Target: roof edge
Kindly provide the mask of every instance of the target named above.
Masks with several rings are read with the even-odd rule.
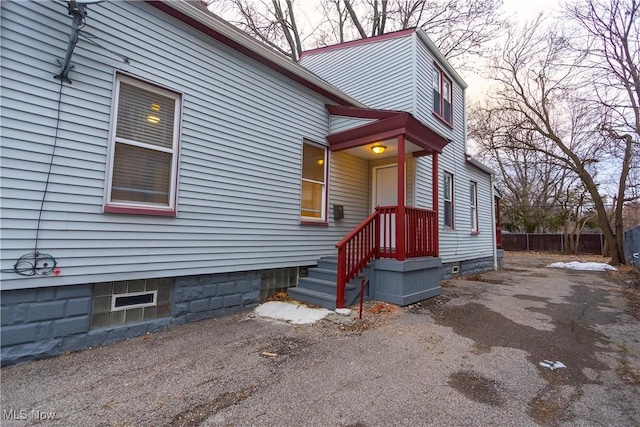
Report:
[[[455,70],[437,47],[422,28],[418,28],[416,32],[419,38],[424,42],[428,49],[436,58],[439,62],[445,69],[453,78],[459,84],[465,89],[469,87],[462,77],[455,71]]]
[[[364,44],[372,43],[380,41],[403,37],[416,31],[416,28],[407,28],[409,29],[400,30],[376,36],[358,39],[336,44],[316,48],[304,51],[301,53],[299,60],[306,56],[322,53],[329,51],[338,50]]]
[[[475,159],[470,155],[466,153],[466,161],[473,166],[490,175],[496,175],[496,172],[492,169],[479,161]]]
[[[231,43],[218,39],[217,40],[237,51],[239,46],[254,55],[249,55],[245,52],[239,52],[255,60],[285,76],[307,87],[315,92],[340,104],[362,107],[366,105],[347,95],[318,76],[295,62],[277,53],[270,48],[247,35],[222,19],[201,10],[185,1],[165,0],[158,1],[146,0],[147,3],[167,13],[167,7],[187,18],[194,21],[218,34]],[[197,28],[189,22],[182,20],[184,22],[199,31],[203,32],[201,28]],[[181,17],[175,16],[178,20]]]

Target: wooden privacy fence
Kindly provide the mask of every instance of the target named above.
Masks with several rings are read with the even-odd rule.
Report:
[[[562,234],[545,234],[523,233],[502,233],[502,246],[503,250],[522,251],[563,252],[565,249],[565,236]],[[604,241],[602,234],[582,234],[579,239],[577,252],[580,253],[603,255]]]

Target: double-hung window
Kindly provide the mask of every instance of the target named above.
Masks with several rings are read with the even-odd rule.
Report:
[[[446,173],[444,175],[443,184],[444,220],[443,224],[445,227],[452,228],[454,227],[453,202],[453,175]]]
[[[435,115],[452,127],[452,82],[439,68],[435,67],[433,77],[433,111]]]
[[[181,95],[127,76],[118,75],[116,81],[114,110],[110,146],[110,159],[105,211],[110,212],[137,213],[163,215],[176,215],[176,194],[181,106]]]
[[[479,230],[478,227],[478,213],[477,190],[477,183],[472,181],[470,185],[470,213],[471,231],[473,234],[477,234]]]
[[[301,190],[301,220],[324,221],[326,208],[326,148],[322,146],[314,144],[308,141],[303,141],[303,148]]]

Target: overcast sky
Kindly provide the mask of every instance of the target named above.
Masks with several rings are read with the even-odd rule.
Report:
[[[559,0],[504,0],[503,9],[506,16],[510,16],[519,21],[523,22],[534,19],[540,11],[550,14],[555,10],[559,9]],[[304,32],[308,34],[321,18],[322,11],[317,0],[298,0],[297,2],[300,6],[300,10],[303,16],[297,17],[300,25],[304,26]],[[469,86],[467,92],[467,96],[471,98],[475,98],[481,95],[482,91],[486,88],[487,82],[482,76],[474,74],[465,70],[460,70],[460,74],[465,80]]]

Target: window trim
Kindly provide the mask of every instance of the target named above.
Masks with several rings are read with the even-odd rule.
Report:
[[[300,225],[319,225],[328,226],[327,214],[328,202],[328,165],[329,161],[328,148],[329,147],[306,138],[302,140],[300,177],[300,194],[299,217]],[[317,181],[303,178],[304,152],[304,144],[306,144],[323,149],[324,155],[324,160],[323,175],[324,182],[321,183]],[[321,184],[322,186],[321,216],[320,218],[310,217],[302,215],[302,185],[303,181]]]
[[[438,65],[434,63],[434,72],[438,77],[439,84],[438,91],[440,112],[433,110],[433,115],[450,127],[453,128],[453,82]],[[446,120],[445,108],[444,85],[446,81],[449,85],[449,106],[450,120]],[[434,106],[435,104],[435,98],[434,100]]]
[[[114,294],[112,295],[111,304],[111,312],[118,311],[140,308],[157,306],[157,290],[149,290],[151,291],[127,292],[128,293]],[[143,295],[152,295],[152,302],[146,303],[142,303],[119,306],[116,306],[116,302],[118,298],[126,298],[131,297],[142,296]]]
[[[446,188],[443,188],[443,197],[442,195],[443,203],[443,228],[453,229],[455,228],[454,209],[454,178],[453,174],[444,171],[443,178],[443,186],[445,186],[447,181],[446,178],[449,177],[449,199],[446,198]],[[447,201],[450,205],[450,224],[446,224],[446,213]]]
[[[470,181],[470,194],[471,198],[470,203],[471,227],[471,234],[475,235],[479,234],[479,228],[478,205],[478,191],[477,193],[478,186],[476,181]]]
[[[113,213],[164,216],[177,216],[178,182],[180,158],[182,111],[184,97],[182,93],[156,84],[125,73],[117,72],[114,77],[114,84],[109,131],[109,146],[107,163],[106,180],[103,209],[104,213]],[[115,148],[118,143],[155,150],[161,152],[168,152],[172,154],[169,184],[168,204],[164,206],[148,203],[115,201],[111,200],[115,156]],[[142,142],[134,141],[116,137],[118,113],[119,109],[121,84],[123,82],[166,97],[174,99],[175,105],[173,121],[173,140],[171,149],[164,148],[158,149]]]

